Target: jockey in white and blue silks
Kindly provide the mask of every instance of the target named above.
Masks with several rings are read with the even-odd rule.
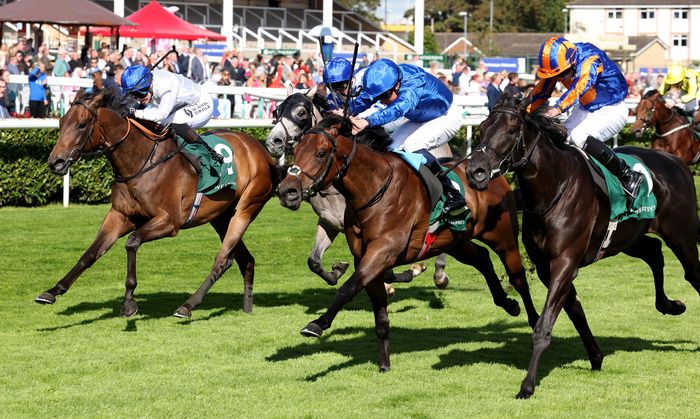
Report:
[[[465,201],[446,175],[442,175],[440,165],[429,151],[448,142],[461,127],[461,112],[453,103],[453,96],[445,84],[421,68],[410,64],[397,64],[387,59],[379,59],[369,66],[363,76],[361,96],[363,100],[357,101],[355,111],[360,112],[377,101],[387,107],[364,117],[352,117],[354,134],[369,126],[381,126],[403,117],[408,120],[391,134],[393,149],[422,154],[427,160],[427,165],[439,178],[447,197],[445,211],[454,214],[465,210]]]
[[[189,143],[199,143],[204,145],[214,160],[221,162],[224,158],[207,145],[196,132],[193,128],[203,127],[211,118],[214,110],[212,97],[202,91],[201,86],[181,75],[166,71],[158,70],[151,71],[141,65],[132,65],[125,69],[121,77],[121,87],[123,92],[132,96],[141,104],[142,109],[133,109],[132,113],[134,117],[156,122],[164,126],[170,125],[175,133]]]

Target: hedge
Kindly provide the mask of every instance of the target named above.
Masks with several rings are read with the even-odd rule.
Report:
[[[37,206],[62,201],[62,178],[50,172],[46,163],[51,150],[57,140],[58,130],[50,129],[30,129],[22,130],[8,129],[0,131],[0,206]],[[111,167],[105,157],[81,160],[71,168],[70,191],[71,202],[92,204],[109,202],[110,188],[113,177]],[[632,135],[627,126],[619,136],[619,143],[647,146],[650,142],[649,132],[641,142]],[[466,127],[462,127],[450,144],[455,152],[462,154],[466,151]],[[241,130],[262,141],[267,137],[270,128],[246,128]],[[478,127],[473,127],[473,144],[478,144],[480,135]]]

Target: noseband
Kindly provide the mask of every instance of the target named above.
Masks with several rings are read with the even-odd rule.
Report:
[[[527,149],[524,143],[525,123],[519,111],[515,109],[505,108],[495,108],[490,113],[501,113],[511,115],[517,118],[521,127],[518,132],[517,136],[511,148],[505,155],[500,153],[482,141],[475,149],[474,153],[481,153],[488,154],[489,151],[494,154],[499,161],[497,168],[490,171],[490,179],[506,173],[509,171],[524,167],[528,164],[530,156],[542,135],[540,131]],[[518,147],[525,149],[522,156],[518,161],[514,162],[514,153]]]
[[[341,181],[345,175],[352,159],[356,151],[356,141],[352,141],[353,144],[351,152],[345,160],[342,167],[329,183],[324,184],[323,179],[329,174],[337,149],[337,144],[336,139],[323,129],[312,129],[305,134],[319,134],[326,138],[331,143],[332,147],[320,175],[315,178],[302,170],[299,166],[295,165],[289,167],[287,172],[290,175],[298,177],[303,174],[314,182],[301,193],[309,199],[321,191],[326,189],[332,184],[337,181]]]

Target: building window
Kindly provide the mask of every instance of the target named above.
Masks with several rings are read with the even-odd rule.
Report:
[[[672,45],[675,47],[687,47],[688,45],[688,36],[684,34],[680,35],[673,35],[672,38]]]
[[[654,9],[641,9],[641,19],[644,20],[653,20],[655,17],[655,13]]]
[[[688,18],[688,9],[674,9],[673,12],[673,19],[678,20],[687,20]]]
[[[607,11],[608,19],[612,19],[614,20],[618,19],[622,19],[622,9],[618,9],[608,9]]]

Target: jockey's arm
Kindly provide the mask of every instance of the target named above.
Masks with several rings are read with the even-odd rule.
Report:
[[[400,89],[397,99],[384,109],[370,115],[366,118],[370,126],[378,126],[386,124],[395,120],[405,115],[410,111],[416,108],[419,102],[419,98],[414,90],[406,88],[407,89]]]
[[[686,94],[680,97],[680,100],[685,104],[697,99],[698,95],[698,74],[692,74],[688,79],[688,90]]]
[[[162,93],[158,106],[155,106],[137,110],[133,113],[135,117],[156,122],[160,122],[166,119],[174,110],[176,103],[176,92],[171,89]]]
[[[534,111],[544,104],[546,104],[552,93],[553,92],[557,82],[556,78],[543,78],[539,79],[533,90],[532,95],[532,100],[530,104],[527,109],[528,112],[532,112]]]
[[[555,106],[559,108],[562,113],[569,109],[572,106],[579,102],[582,97],[596,82],[599,68],[602,64],[597,55],[594,55],[587,58],[582,64],[580,74],[577,74],[572,81],[567,91],[560,97]]]

